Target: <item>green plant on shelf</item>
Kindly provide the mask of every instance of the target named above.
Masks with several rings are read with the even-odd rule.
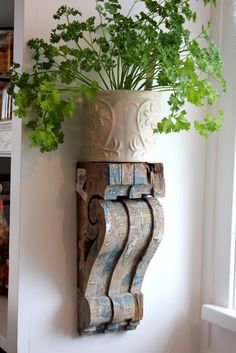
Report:
[[[197,22],[197,15],[191,8],[189,0],[134,0],[129,11],[125,14],[119,0],[97,0],[94,5],[98,15],[82,20],[80,11],[65,5],[61,6],[53,17],[59,22],[51,32],[49,42],[36,38],[29,41],[28,46],[33,52],[32,71],[19,73],[19,64],[14,64],[10,72],[11,84],[9,91],[15,100],[15,115],[22,118],[29,116],[27,123],[28,135],[32,146],[39,146],[42,152],[55,150],[64,138],[62,122],[67,118],[71,120],[77,103],[81,96],[91,100],[100,90],[146,90],[164,92],[169,92],[168,101],[170,111],[169,115],[163,117],[154,130],[158,133],[167,133],[190,129],[191,121],[183,105],[187,102],[203,109],[203,118],[194,122],[194,126],[203,137],[222,127],[222,111],[215,118],[206,109],[206,105],[212,105],[218,97],[221,89],[225,90],[226,84],[222,74],[223,64],[219,48],[210,36],[211,26],[202,27],[200,33],[194,38],[187,27],[188,23]],[[216,0],[203,0],[205,5],[210,3],[215,5]],[[28,115],[31,110],[36,114]]]

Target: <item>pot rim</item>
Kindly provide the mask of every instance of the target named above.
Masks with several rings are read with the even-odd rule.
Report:
[[[108,90],[99,90],[97,94],[108,93],[120,93],[127,92],[131,93],[132,91],[132,93],[143,94],[160,94],[162,93],[157,91],[141,90],[136,90],[120,89],[112,89]]]

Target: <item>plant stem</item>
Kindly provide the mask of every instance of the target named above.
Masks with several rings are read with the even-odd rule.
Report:
[[[126,17],[130,17],[129,16],[135,5],[139,2],[141,1],[139,0],[134,0],[134,2],[129,11]]]

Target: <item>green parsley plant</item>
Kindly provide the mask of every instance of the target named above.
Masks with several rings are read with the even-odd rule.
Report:
[[[81,12],[63,4],[53,17],[58,23],[51,33],[49,42],[36,38],[29,41],[28,46],[33,52],[32,71],[19,73],[19,64],[14,64],[10,72],[11,82],[9,92],[15,99],[15,115],[22,118],[29,116],[27,124],[31,146],[39,146],[42,152],[56,150],[59,144],[63,142],[62,124],[65,118],[71,119],[77,102],[81,96],[91,100],[100,90],[145,90],[170,92],[168,103],[170,107],[170,113],[159,122],[154,131],[158,133],[167,133],[190,129],[191,124],[183,105],[188,102],[205,110],[205,116],[202,121],[196,120],[193,125],[203,137],[218,129],[222,126],[222,111],[214,118],[206,109],[206,105],[212,105],[218,97],[220,85],[225,91],[226,85],[222,73],[223,64],[218,46],[210,37],[211,26],[203,27],[197,37],[193,39],[187,26],[188,22],[196,22],[197,14],[191,9],[190,0],[134,0],[128,13],[124,13],[119,0],[94,0],[99,20],[91,16],[83,22]],[[211,3],[215,5],[216,0],[203,0],[204,4]],[[138,11],[140,3],[145,10]],[[217,88],[212,84],[214,79],[217,83]],[[28,114],[33,109],[34,114]]]

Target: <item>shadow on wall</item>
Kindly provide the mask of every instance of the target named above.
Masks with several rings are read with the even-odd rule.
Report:
[[[57,201],[57,207],[62,207],[63,211],[63,229],[62,233],[63,247],[65,256],[64,261],[64,274],[63,301],[60,308],[54,318],[55,328],[63,333],[72,337],[78,337],[77,324],[77,233],[76,186],[76,168],[77,162],[84,158],[85,154],[83,140],[84,142],[83,130],[80,128],[82,124],[81,118],[82,116],[81,106],[76,109],[75,115],[72,121],[65,122],[65,142],[59,149],[60,157],[60,167],[63,172],[63,181]],[[68,229],[71,229],[71,233],[68,234]],[[71,312],[73,316],[73,321],[71,318]],[[70,314],[68,314],[68,308],[70,308],[69,312]]]

